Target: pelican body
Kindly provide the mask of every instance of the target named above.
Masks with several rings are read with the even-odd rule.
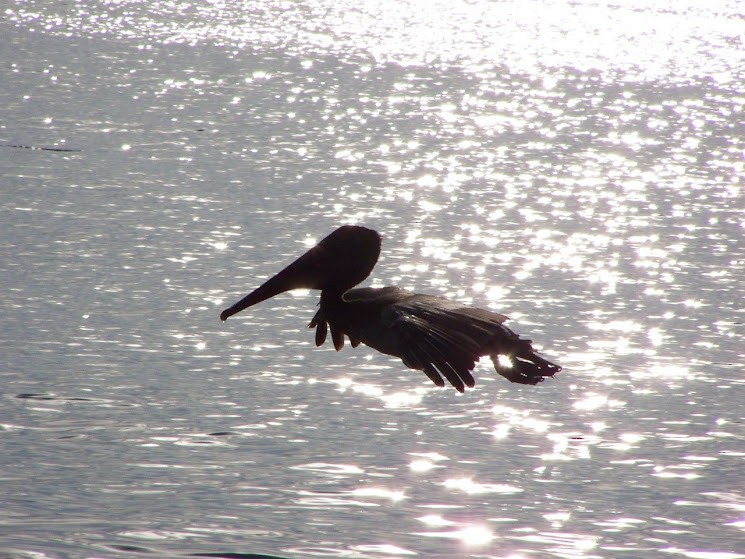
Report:
[[[498,373],[512,382],[533,385],[559,372],[561,367],[544,359],[533,350],[531,341],[520,337],[504,325],[508,317],[495,312],[466,306],[442,297],[418,294],[395,287],[373,288],[353,288],[369,276],[380,255],[381,237],[376,231],[360,226],[345,225],[334,231],[306,253],[255,290],[221,313],[220,318],[224,321],[231,316],[278,294],[300,288],[321,290],[319,309],[308,326],[315,329],[316,346],[324,345],[329,330],[336,351],[341,350],[347,337],[353,348],[362,343],[380,352],[400,358],[407,367],[424,372],[434,384],[442,388],[445,384],[443,377],[460,392],[476,384],[472,372],[480,357],[489,355]]]

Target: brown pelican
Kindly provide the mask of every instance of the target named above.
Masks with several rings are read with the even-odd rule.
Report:
[[[508,317],[495,312],[466,306],[441,297],[417,294],[395,287],[351,289],[370,274],[380,255],[381,237],[376,231],[359,226],[344,225],[336,230],[290,265],[222,313],[220,317],[223,321],[246,308],[286,291],[300,288],[321,290],[319,308],[308,328],[316,328],[315,341],[317,346],[324,344],[329,328],[336,351],[341,350],[347,335],[353,348],[362,343],[383,353],[401,358],[406,367],[422,371],[438,386],[444,386],[443,376],[460,392],[476,383],[471,372],[481,356],[490,356],[498,373],[512,382],[534,385],[559,372],[561,367],[546,360],[534,351],[530,340],[523,339],[503,325]]]

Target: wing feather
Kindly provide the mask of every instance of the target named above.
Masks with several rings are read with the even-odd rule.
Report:
[[[328,324],[322,315],[320,309],[314,316],[308,326],[309,329],[316,328],[315,337],[315,343],[318,348],[324,344],[327,337],[327,332]]]
[[[333,344],[336,350],[339,351],[343,348],[344,344],[344,332],[334,327],[334,325],[330,323],[330,327]]]
[[[415,294],[396,288],[359,288],[345,294],[345,303],[361,306],[362,312],[369,312],[365,306],[371,299],[374,307],[382,308],[375,317],[382,322],[373,319],[357,321],[364,325],[372,325],[370,329],[353,328],[347,333],[348,323],[342,331],[341,324],[328,321],[320,309],[308,326],[316,329],[315,341],[318,346],[324,344],[329,328],[335,350],[343,349],[345,335],[349,338],[353,348],[362,342],[384,353],[400,357],[407,367],[423,371],[434,384],[443,387],[446,380],[460,392],[476,384],[472,372],[481,357],[489,354],[497,373],[512,382],[523,384],[536,384],[560,371],[561,367],[546,360],[534,351],[530,340],[522,339],[503,324],[508,318],[504,315],[490,311],[466,306],[444,298]]]
[[[481,356],[490,355],[498,373],[511,381],[526,384],[535,384],[559,371],[560,367],[545,360],[534,352],[530,340],[522,339],[503,324],[508,318],[500,313],[465,306],[443,298],[421,295],[413,295],[386,307],[381,318],[398,339],[400,356],[406,366],[423,371],[438,387],[443,385],[443,377],[460,392],[464,392],[465,386],[473,387],[475,382],[472,371]],[[499,355],[505,355],[507,359],[499,359]]]
[[[324,344],[327,336],[327,323],[324,321],[319,321],[317,325],[315,337],[315,343],[317,347],[319,347]]]

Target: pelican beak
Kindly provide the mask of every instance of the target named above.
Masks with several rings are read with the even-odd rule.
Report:
[[[231,316],[247,308],[286,291],[303,288],[320,290],[331,288],[343,293],[366,278],[372,270],[379,256],[381,240],[379,234],[373,230],[358,226],[346,225],[340,227],[323,239],[314,247],[251,293],[232,306],[221,313],[220,318],[224,321]]]
[[[320,289],[320,280],[322,272],[323,249],[317,245],[242,299],[230,307],[222,311],[220,317],[222,321],[243,310],[281,293],[295,289]]]

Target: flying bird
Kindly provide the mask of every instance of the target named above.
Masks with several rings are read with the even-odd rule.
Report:
[[[319,308],[309,325],[315,332],[316,347],[324,344],[329,329],[335,350],[342,350],[346,336],[354,348],[362,343],[380,352],[400,358],[407,367],[423,371],[434,384],[441,387],[445,385],[443,377],[459,392],[476,385],[472,372],[480,357],[490,355],[496,371],[511,382],[534,385],[559,372],[561,367],[541,357],[533,349],[531,340],[523,339],[503,324],[508,317],[492,311],[471,307],[437,296],[418,294],[396,287],[370,288],[353,288],[369,276],[379,257],[382,237],[375,231],[361,226],[344,225],[327,236],[311,249],[255,290],[220,314],[222,321],[243,310],[281,293],[298,288],[321,290]]]

